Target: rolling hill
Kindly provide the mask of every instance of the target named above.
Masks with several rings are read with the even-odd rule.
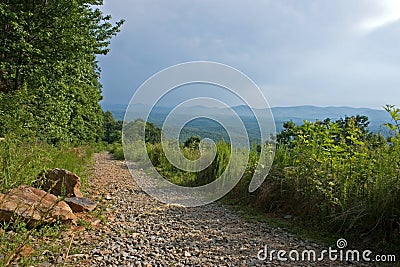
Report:
[[[181,133],[180,139],[183,140],[193,135],[197,135],[203,138],[210,138],[214,140],[229,140],[227,133],[219,123],[205,117],[211,117],[217,120],[224,121],[230,121],[232,114],[232,110],[238,114],[245,126],[252,142],[259,140],[260,132],[253,111],[257,114],[265,114],[266,110],[255,109],[251,110],[248,106],[238,106],[232,107],[230,112],[227,108],[214,108],[202,106],[196,106],[192,107],[185,107],[179,110],[176,114],[176,118],[171,120],[170,127],[182,127],[179,123],[185,117],[205,116],[202,118],[195,119],[186,124]],[[347,116],[364,115],[368,117],[370,122],[369,129],[374,132],[381,132],[385,133],[385,129],[382,125],[391,119],[386,111],[368,108],[357,108],[345,106],[333,107],[321,107],[307,105],[303,106],[277,107],[271,108],[275,123],[277,133],[283,129],[283,123],[287,121],[292,121],[297,124],[302,124],[305,120],[310,121],[322,120],[329,118],[333,121]],[[152,122],[158,127],[162,127],[164,120],[174,107],[162,107],[156,106],[150,114],[148,121]],[[102,104],[104,110],[110,110],[113,114],[116,120],[123,120],[127,106],[122,104],[112,105]],[[145,111],[149,109],[149,105],[139,104],[134,107],[134,113],[126,114],[127,121],[139,118],[144,119]],[[231,138],[241,139],[235,135],[235,131],[233,131]]]

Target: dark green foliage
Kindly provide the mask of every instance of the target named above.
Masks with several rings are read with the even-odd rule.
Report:
[[[0,136],[13,132],[17,135],[25,137],[36,136],[49,143],[68,143],[93,142],[101,140],[102,135],[103,119],[102,110],[98,103],[101,98],[101,86],[99,82],[99,69],[96,59],[96,55],[107,55],[110,38],[118,32],[122,21],[115,25],[109,24],[110,16],[104,16],[99,9],[94,8],[95,5],[102,5],[102,1],[93,0],[83,1],[74,1],[58,0],[40,1],[2,0],[0,4],[0,34],[1,38],[0,49]]]
[[[153,144],[158,143],[161,141],[161,129],[156,127],[155,127],[153,123],[146,122],[145,127],[145,142]]]
[[[161,129],[157,127],[155,127],[153,123],[146,122],[140,119],[137,119],[137,120],[124,124],[123,127],[124,134],[123,138],[129,142],[133,142],[136,140],[141,140],[144,132],[145,142],[153,144],[158,143],[161,141]]]
[[[24,184],[30,185],[43,170],[51,168],[64,168],[78,174],[82,179],[84,191],[87,181],[89,173],[88,166],[92,161],[93,147],[89,146],[71,148],[71,144],[90,143],[100,141],[103,136],[103,113],[99,103],[101,99],[100,71],[96,59],[96,55],[107,55],[110,38],[119,31],[122,21],[113,25],[109,22],[112,17],[106,16],[94,6],[103,4],[101,0],[84,0],[80,1],[54,0],[33,1],[15,0],[0,0],[0,137],[5,137],[5,141],[0,141],[0,192],[3,193],[9,189]],[[2,224],[0,231],[0,265],[35,266],[47,260],[44,251],[60,252],[60,248],[52,240],[59,239],[63,230],[54,225],[28,231],[23,224]],[[30,245],[35,248],[35,255],[18,259],[21,244]]]
[[[364,133],[366,133],[368,130],[369,121],[367,116],[356,115],[358,116],[354,116],[348,117],[347,115],[344,119],[342,118],[336,121],[336,122],[339,126],[344,131],[349,128],[354,124],[354,126],[358,128]],[[324,122],[328,122],[330,121],[326,121]]]
[[[323,121],[316,121],[315,123],[311,123],[306,121],[303,126],[298,126],[291,121],[283,123],[283,130],[277,135],[277,139],[278,143],[288,145],[293,145],[293,141],[297,138],[302,134],[308,131],[308,128],[304,125],[314,125],[320,128],[324,128],[328,130],[332,130],[332,138],[336,144],[344,140],[347,144],[351,144],[352,135],[356,134],[358,139],[363,140],[368,139],[368,135],[372,139],[374,134],[369,132],[368,129],[369,122],[367,117],[358,115],[354,116],[342,118],[333,123],[330,119],[326,119]],[[331,129],[332,126],[336,129]]]
[[[183,145],[184,147],[194,149],[199,149],[199,145],[201,140],[200,139],[200,138],[196,136],[192,136],[186,140]]]
[[[290,144],[293,138],[296,133],[297,126],[296,125],[293,121],[283,122],[283,130],[277,135],[277,139],[278,143],[283,144]]]
[[[104,141],[113,145],[108,146],[108,150],[113,154],[115,158],[120,160],[124,159],[124,153],[121,140],[122,132],[123,127],[123,137],[124,143],[128,146],[133,143],[137,140],[141,140],[143,137],[143,132],[146,144],[159,144],[161,140],[161,129],[154,126],[154,124],[146,122],[140,119],[127,123],[123,125],[123,121],[115,121],[112,116],[111,112],[105,112],[104,135]],[[136,149],[129,148],[131,152]],[[159,156],[162,157],[161,153]]]
[[[107,147],[107,150],[113,155],[115,159],[122,160],[124,160],[125,159],[123,149],[121,143],[119,143],[115,142]]]
[[[114,117],[110,111],[106,111],[105,113],[104,111],[104,134],[103,141],[107,142],[108,144],[112,144],[116,142],[121,143],[122,130],[123,122],[121,121],[115,121]]]
[[[144,121],[140,119],[130,122],[125,122],[123,126],[123,138],[126,142],[124,143],[130,143],[135,141],[136,140],[141,140],[141,138],[145,129],[147,122]]]
[[[126,140],[129,140],[129,142],[133,142],[136,140],[141,140],[143,136],[143,132],[144,132],[145,142],[153,144],[158,143],[161,141],[161,129],[156,127],[152,123],[146,122],[140,119],[135,120],[135,121],[127,123],[123,126],[124,136],[122,137]]]

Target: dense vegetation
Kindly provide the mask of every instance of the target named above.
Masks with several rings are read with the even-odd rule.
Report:
[[[273,165],[267,178],[260,188],[253,193],[248,193],[248,186],[256,168],[259,157],[259,146],[252,148],[246,170],[240,182],[224,199],[230,203],[249,206],[262,212],[282,216],[290,213],[301,225],[335,233],[368,245],[374,244],[381,248],[383,244],[395,247],[399,244],[400,220],[400,130],[400,109],[393,106],[385,106],[393,120],[385,125],[391,130],[391,136],[387,138],[378,133],[373,133],[368,130],[368,118],[364,116],[354,116],[334,121],[327,120],[312,122],[305,121],[303,125],[296,125],[291,122],[285,123],[284,130],[277,135],[277,147]],[[217,143],[217,156],[209,167],[199,172],[187,173],[174,167],[167,159],[159,142],[147,142],[147,149],[150,159],[158,171],[172,182],[186,186],[197,186],[209,183],[221,175],[227,165],[230,154],[230,145],[222,141]],[[181,151],[188,159],[197,159],[200,155],[198,149],[199,138],[193,136],[181,145]]]
[[[99,82],[100,71],[95,56],[107,54],[111,37],[117,33],[123,21],[119,21],[114,26],[109,22],[111,17],[102,13],[96,6],[103,3],[99,0],[76,1],[56,0],[43,1],[1,0],[0,5],[0,137],[5,138],[0,144],[0,179],[1,183],[0,192],[21,184],[29,184],[43,168],[58,165],[68,167],[72,171],[77,170],[79,164],[72,157],[81,158],[74,151],[80,151],[86,155],[86,150],[93,150],[87,145],[103,140],[107,142],[115,141],[120,139],[114,128],[109,129],[114,122],[111,113],[103,113],[99,103],[101,96],[101,86]],[[72,149],[78,145],[82,147]],[[110,135],[111,130],[115,135]]]
[[[311,123],[307,122],[300,126],[295,126],[289,123],[286,128],[278,137],[279,142],[273,170],[267,181],[255,197],[259,205],[265,205],[267,210],[282,209],[291,214],[297,215],[310,223],[323,224],[330,230],[348,235],[355,235],[359,238],[378,233],[383,239],[393,241],[393,239],[399,241],[400,195],[400,139],[398,126],[399,118],[399,110],[392,107],[387,107],[395,123],[391,126],[393,130],[393,136],[387,139],[378,134],[373,134],[367,131],[367,120],[363,117],[351,117],[335,122],[328,121]],[[275,186],[276,192],[270,189]]]
[[[103,140],[107,142],[121,139],[104,130],[108,128],[107,114],[104,114],[99,104],[101,97],[100,70],[96,59],[97,55],[106,55],[111,38],[118,32],[123,20],[114,25],[110,23],[111,17],[102,13],[96,6],[101,5],[102,0],[87,0],[77,1],[57,0],[35,1],[13,0],[0,0],[0,189],[0,193],[22,184],[31,185],[39,173],[48,168],[64,168],[78,174],[83,180],[84,187],[94,150],[94,145]],[[17,263],[18,266],[36,265],[38,260],[45,261],[47,256],[41,254],[45,250],[58,254],[64,245],[56,242],[50,242],[53,238],[58,239],[63,227],[59,225],[48,226],[38,229],[27,229],[23,223],[13,224],[2,223],[0,230],[0,266],[7,266]],[[23,245],[35,247],[35,253],[28,258],[20,258],[17,252]]]
[[[1,38],[0,53],[0,137],[12,134],[23,137],[29,137],[34,136],[49,143],[78,143],[99,141],[102,137],[103,117],[99,101],[101,97],[101,86],[99,82],[99,68],[95,56],[107,54],[110,38],[118,32],[122,21],[118,22],[114,26],[109,22],[112,17],[103,15],[95,6],[103,3],[99,0],[76,1],[58,0],[41,1],[3,0],[0,3],[0,34]]]
[[[118,31],[123,22],[110,23],[111,17],[102,13],[96,6],[102,4],[101,0],[68,1],[64,0],[31,1],[15,0],[0,0],[0,137],[5,137],[5,141],[0,141],[0,193],[21,184],[30,184],[42,170],[54,167],[65,168],[78,174],[83,178],[87,177],[86,165],[90,163],[93,148],[90,144],[101,142],[109,144],[112,152],[120,158],[124,157],[121,145],[122,121],[115,121],[110,111],[103,113],[99,104],[101,97],[100,70],[95,56],[107,54],[110,40]],[[229,202],[253,207],[267,213],[280,214],[290,214],[307,226],[317,227],[370,242],[382,242],[399,245],[400,215],[400,109],[393,106],[386,106],[393,120],[386,125],[393,133],[389,138],[368,131],[368,119],[363,116],[348,117],[337,121],[306,122],[301,126],[287,121],[283,130],[277,137],[277,148],[273,166],[266,180],[258,190],[250,194],[247,189],[259,159],[259,148],[252,148],[246,170],[240,182],[225,198]],[[165,157],[161,144],[161,130],[150,123],[138,120],[124,125],[126,132],[145,131],[145,139],[149,156],[156,168],[166,177],[175,183],[187,186],[198,186],[208,183],[221,175],[227,165],[232,149],[225,141],[217,142],[217,155],[211,165],[201,172],[187,173],[174,167]],[[30,232],[22,225],[2,225],[0,232],[0,264],[9,265],[16,248],[30,237],[38,239],[59,234],[56,226],[53,230],[35,229]],[[199,156],[199,138],[192,137],[183,142],[180,149],[187,158],[196,160]],[[27,260],[22,265],[33,264]]]

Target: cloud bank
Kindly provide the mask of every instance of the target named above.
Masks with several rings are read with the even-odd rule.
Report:
[[[194,0],[190,1],[178,0],[161,1],[137,0],[107,0],[102,8],[104,12],[109,13],[116,19],[124,18],[126,22],[120,34],[112,41],[111,52],[108,56],[99,58],[102,69],[102,82],[104,86],[104,103],[127,103],[138,86],[153,74],[169,66],[187,61],[204,60],[216,61],[233,66],[246,74],[260,86],[272,106],[283,106],[311,104],[320,106],[339,105],[360,106],[378,108],[388,103],[400,104],[400,4],[399,0],[321,1],[314,0],[306,1],[250,1]],[[190,89],[185,94],[190,97]]]

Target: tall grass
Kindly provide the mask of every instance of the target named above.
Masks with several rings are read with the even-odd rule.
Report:
[[[246,201],[252,199],[255,206],[269,212],[280,214],[290,214],[305,225],[326,230],[369,245],[378,243],[387,245],[398,251],[400,240],[400,136],[396,135],[386,140],[380,136],[363,133],[359,128],[350,125],[345,132],[341,131],[335,123],[322,123],[316,122],[303,125],[298,127],[290,142],[278,145],[272,169],[263,185],[255,194],[251,195],[244,191],[236,192]]]
[[[287,129],[278,135],[278,143],[273,164],[269,173],[261,187],[253,193],[248,193],[248,187],[254,175],[260,156],[256,148],[251,149],[245,172],[237,186],[224,198],[231,202],[241,205],[249,205],[264,212],[281,215],[290,214],[299,222],[305,226],[335,233],[356,241],[368,244],[377,243],[385,244],[395,248],[399,253],[400,236],[400,110],[391,105],[385,108],[390,114],[396,124],[386,124],[393,132],[393,137],[387,138],[367,131],[367,118],[363,116],[350,117],[334,122],[329,120],[303,123],[300,127],[288,122]],[[217,155],[208,168],[199,172],[185,172],[172,165],[165,156],[161,143],[147,144],[147,152],[152,163],[164,177],[177,184],[187,186],[199,186],[212,182],[222,174],[227,166],[232,153],[230,145],[221,141],[217,145]],[[181,152],[188,158],[196,158],[197,152],[189,148],[181,148]],[[128,153],[135,153],[134,149]]]
[[[284,152],[293,160],[282,165],[284,173],[283,182],[289,190],[293,192],[293,196],[297,198],[296,202],[300,205],[306,205],[307,209],[297,212],[293,208],[293,212],[303,216],[313,217],[320,221],[325,218],[332,229],[346,233],[353,232],[355,228],[362,234],[366,235],[371,231],[378,229],[383,230],[390,235],[390,231],[399,230],[400,183],[399,174],[400,149],[399,138],[393,139],[391,143],[373,144],[373,141],[363,140],[353,135],[353,139],[346,143],[344,139],[333,143],[329,136],[332,132],[316,129],[320,126],[312,125],[310,129],[313,134],[305,133],[296,140],[291,148],[278,150],[278,154]]]
[[[197,164],[195,160],[199,160],[201,156],[200,150],[190,147],[180,146],[171,141],[165,141],[163,146],[161,143],[146,143],[146,148],[148,157],[155,168],[162,176],[171,182],[178,185],[191,187],[203,185],[213,181],[222,175],[228,164],[231,154],[231,149],[229,144],[221,141],[216,143],[216,156],[206,168],[200,171],[196,171],[192,172],[183,170],[196,168]],[[141,156],[138,150],[142,149],[138,143],[131,143],[125,147],[125,153],[127,153],[128,159],[134,161],[142,161]],[[171,152],[169,157],[173,157],[173,161],[178,163],[182,168],[182,169],[175,166],[166,156],[164,148],[168,146]],[[119,147],[115,146],[111,151],[115,156],[119,154]],[[189,161],[182,161],[178,155],[182,155]],[[207,156],[203,155],[204,158],[210,159],[209,155]],[[203,151],[206,155],[210,151]],[[113,153],[113,151],[118,153]]]
[[[4,141],[0,141],[0,192],[5,193],[10,189],[23,184],[30,185],[37,178],[38,174],[44,170],[51,168],[63,168],[72,171],[82,178],[83,191],[87,183],[90,172],[88,168],[92,162],[92,156],[95,149],[91,146],[83,146],[75,148],[64,146],[55,146],[39,142],[23,140],[10,136],[6,136]],[[7,223],[0,223],[0,266],[9,266],[13,265],[24,266],[32,266],[45,261],[55,263],[57,257],[64,257],[65,249],[69,245],[63,244],[60,238],[61,234],[64,230],[63,226],[58,224],[39,228],[29,229],[23,222]],[[27,250],[32,250],[32,253],[26,253]],[[42,252],[47,251],[45,256]]]
[[[75,173],[82,178],[83,185],[87,184],[87,179],[89,174],[87,166],[91,163],[94,150],[92,146],[71,147],[65,146],[55,146],[40,142],[27,142],[9,137],[0,143],[0,191],[3,193],[9,189],[22,184],[29,185],[37,178],[38,174],[47,169],[54,168],[63,168]]]

